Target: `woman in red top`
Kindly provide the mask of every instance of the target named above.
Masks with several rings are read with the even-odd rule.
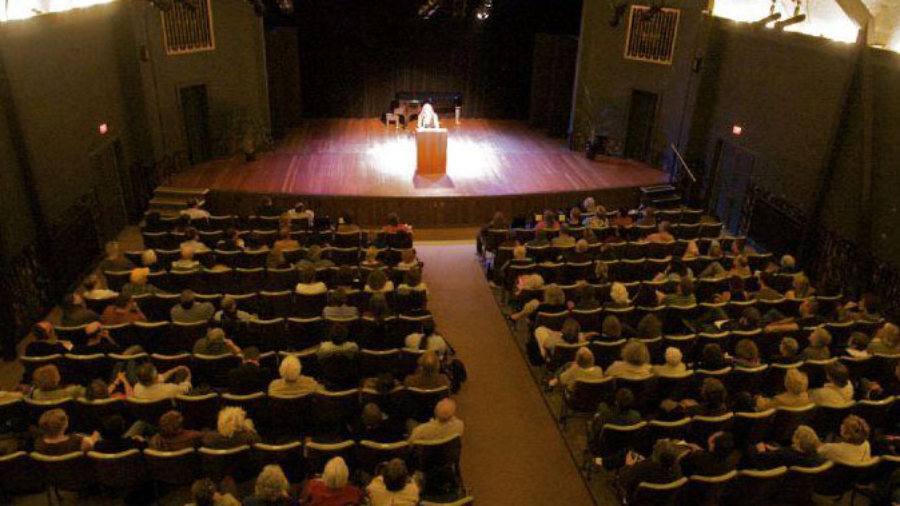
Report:
[[[384,232],[390,233],[403,232],[411,234],[413,229],[407,224],[401,222],[399,217],[397,213],[390,213],[387,218],[388,223],[383,228]]]
[[[342,457],[335,457],[328,461],[320,478],[309,480],[304,488],[301,498],[301,504],[317,506],[348,506],[362,504],[364,499],[363,491],[359,488],[348,483],[349,471],[345,462]]]

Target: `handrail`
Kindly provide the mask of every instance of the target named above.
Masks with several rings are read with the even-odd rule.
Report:
[[[677,148],[674,143],[670,143],[670,147],[674,152],[676,154],[677,158],[681,164],[687,172],[693,182],[696,183],[697,179],[685,161]]]

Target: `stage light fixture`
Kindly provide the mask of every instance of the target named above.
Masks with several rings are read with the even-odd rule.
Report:
[[[418,13],[420,18],[427,20],[431,18],[440,8],[442,4],[442,0],[427,0],[419,9]]]
[[[798,24],[806,20],[807,18],[806,14],[801,14],[801,8],[802,0],[796,0],[793,16],[789,18],[782,21],[778,21],[774,23],[773,27],[778,30],[782,30],[786,27]]]
[[[283,14],[289,14],[293,13],[294,9],[294,5],[293,0],[278,0],[278,5]]]
[[[492,0],[484,0],[476,11],[476,19],[482,21],[486,20],[490,17],[493,4]]]

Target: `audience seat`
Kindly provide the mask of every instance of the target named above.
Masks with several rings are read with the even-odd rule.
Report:
[[[139,449],[132,449],[121,453],[109,454],[91,451],[86,454],[97,482],[103,489],[124,490],[139,486],[146,481],[144,458]]]
[[[203,477],[212,478],[215,482],[219,482],[226,477],[232,477],[237,481],[242,481],[256,476],[258,471],[253,464],[251,457],[251,447],[247,445],[242,445],[237,447],[225,449],[215,449],[202,447],[198,450]]]
[[[638,486],[637,490],[631,503],[636,504],[650,506],[673,506],[681,504],[684,489],[688,482],[688,478],[684,477],[669,483],[663,484],[657,484],[646,482],[641,482]]]

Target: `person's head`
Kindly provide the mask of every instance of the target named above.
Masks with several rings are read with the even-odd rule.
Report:
[[[806,299],[802,301],[799,307],[799,312],[801,316],[806,317],[810,317],[814,316],[818,313],[819,307],[818,301],[814,299]]]
[[[32,334],[37,341],[46,341],[51,342],[56,341],[57,337],[53,325],[46,321],[42,321],[35,324],[32,328]]]
[[[523,245],[518,245],[513,248],[513,258],[518,261],[522,261],[526,260],[527,256],[527,248]]]
[[[703,380],[701,387],[701,398],[708,406],[719,406],[725,403],[727,393],[724,385],[720,379],[708,377]]]
[[[387,222],[389,226],[396,227],[400,225],[400,219],[397,213],[393,212],[388,214],[387,218]]]
[[[735,345],[735,356],[740,359],[750,362],[757,362],[759,359],[759,351],[757,346],[753,340],[749,339],[742,339]]]
[[[665,359],[666,365],[672,367],[676,367],[682,364],[683,356],[682,352],[679,348],[675,347],[668,347],[665,351]]]
[[[294,355],[287,355],[282,361],[279,368],[279,374],[282,379],[287,382],[295,382],[301,377],[302,367],[300,360]]]
[[[361,421],[366,428],[375,428],[382,424],[384,417],[380,408],[375,402],[368,402],[363,408],[361,414]]]
[[[792,436],[792,446],[804,454],[815,454],[821,445],[821,443],[816,432],[810,427],[806,425],[799,425]]]
[[[175,410],[170,410],[162,415],[159,420],[159,434],[164,438],[170,438],[175,437],[182,433],[184,420],[182,414]]]
[[[372,270],[368,277],[367,282],[367,286],[371,289],[377,291],[382,290],[386,285],[388,281],[388,278],[385,272],[381,268],[377,268]]]
[[[708,343],[703,348],[701,354],[705,367],[709,367],[710,365],[721,364],[724,359],[724,354],[722,348],[717,343]]]
[[[233,313],[237,311],[237,302],[235,298],[230,295],[226,295],[222,298],[221,305],[221,309],[226,313]]]
[[[617,389],[614,400],[615,406],[621,411],[625,411],[630,409],[634,406],[635,402],[635,398],[633,392],[628,388],[622,388]]]
[[[455,401],[450,398],[444,398],[437,403],[434,409],[434,418],[441,423],[446,423],[453,419],[455,416],[457,408]]]
[[[658,230],[660,233],[664,233],[668,234],[671,228],[671,224],[669,221],[663,220],[658,225]]]
[[[795,292],[796,293],[804,295],[806,294],[810,287],[810,279],[805,275],[801,273],[794,275],[792,286]]]
[[[348,329],[346,325],[340,323],[336,323],[331,326],[329,333],[329,339],[333,344],[338,346],[342,345],[347,342],[348,336]]]
[[[100,286],[100,277],[96,274],[90,274],[85,280],[83,284],[84,289],[89,292]]]
[[[831,345],[832,338],[831,334],[823,327],[818,327],[810,333],[809,340],[810,346],[817,348],[826,348]]]
[[[578,350],[575,358],[575,362],[579,368],[584,369],[589,369],[595,366],[595,359],[593,354],[589,348],[583,347]]]
[[[825,369],[826,377],[829,382],[841,388],[846,387],[849,383],[849,372],[846,366],[839,362],[835,362],[827,365]]]
[[[147,282],[149,274],[149,269],[145,267],[146,268],[136,268],[132,270],[129,279],[130,283],[134,285],[145,285]]]
[[[113,414],[103,418],[101,421],[100,433],[103,439],[112,440],[122,438],[125,434],[128,428],[126,421],[122,415],[118,414]]]
[[[794,257],[786,254],[781,257],[780,264],[781,268],[787,271],[791,271],[795,270],[796,266],[796,262]]]
[[[779,346],[779,352],[782,357],[788,358],[795,357],[799,351],[799,344],[795,338],[789,337],[785,337],[780,341]]]
[[[316,262],[320,261],[322,256],[323,250],[321,246],[314,244],[308,248],[306,255],[307,260],[312,262]]]
[[[870,341],[870,337],[866,333],[862,332],[853,332],[850,336],[848,344],[851,349],[858,350],[866,350],[869,345]]]
[[[42,391],[48,391],[57,389],[60,386],[61,378],[59,370],[56,365],[49,364],[37,368],[33,373],[33,382],[36,388]]]
[[[417,362],[419,370],[426,376],[437,376],[440,369],[440,362],[438,356],[432,351],[425,351],[419,358]]]
[[[290,484],[283,471],[279,465],[272,464],[265,466],[257,478],[254,490],[254,496],[263,501],[274,501],[287,496]]]
[[[855,445],[860,445],[867,441],[870,433],[870,428],[866,421],[860,417],[855,415],[850,415],[844,419],[840,427],[840,437],[846,442]]]
[[[247,418],[247,414],[242,408],[234,406],[222,408],[218,414],[217,427],[219,434],[226,438],[231,438],[236,434],[248,430],[254,431],[252,421]]]
[[[180,304],[183,309],[187,310],[192,308],[195,302],[195,293],[191,290],[187,289],[182,292],[180,298]]]
[[[730,457],[734,450],[735,446],[733,435],[729,432],[720,431],[711,435],[708,440],[708,446],[711,453],[720,460],[724,460]]]
[[[577,342],[581,331],[579,322],[573,318],[566,318],[563,323],[561,330],[563,340],[569,344],[573,344]]]
[[[569,216],[572,223],[576,224],[580,224],[582,219],[582,214],[581,210],[577,207],[573,207],[570,211]]]
[[[881,340],[883,344],[894,349],[900,347],[900,328],[896,325],[892,323],[885,323],[877,332],[875,337]]]
[[[365,260],[370,263],[376,262],[379,251],[375,246],[371,246],[366,249],[365,256]]]
[[[189,261],[193,260],[194,254],[195,252],[194,247],[189,244],[184,244],[180,246],[180,256],[181,260]]]
[[[208,330],[206,337],[207,342],[211,344],[214,343],[223,343],[225,340],[225,333],[223,329],[219,328],[212,328]]]
[[[630,303],[629,297],[627,289],[624,284],[619,282],[615,282],[611,285],[610,292],[610,296],[612,301],[617,304],[622,305],[626,305]]]
[[[651,459],[660,466],[665,469],[673,469],[678,465],[679,451],[677,446],[671,441],[667,439],[660,439],[654,444]]]
[[[57,437],[65,434],[68,427],[68,417],[65,411],[61,409],[52,409],[45,412],[40,416],[38,424],[42,434],[46,437]]]
[[[415,287],[420,285],[422,281],[422,274],[419,268],[415,267],[407,271],[404,276],[404,284],[411,287]]]
[[[85,392],[85,396],[87,400],[100,400],[109,398],[108,384],[102,379],[97,378],[92,380]]]
[[[156,367],[151,362],[145,362],[138,367],[136,375],[140,384],[147,387],[151,386],[157,382],[158,374]]]
[[[600,261],[595,263],[595,267],[594,271],[596,278],[602,281],[608,279],[609,268],[606,262]],[[626,297],[627,295],[627,289],[626,291]]]
[[[387,463],[382,473],[382,479],[387,490],[391,492],[398,492],[404,489],[408,482],[409,478],[407,467],[403,460],[398,458],[394,458]]]
[[[347,485],[349,478],[349,469],[342,457],[338,456],[329,460],[325,466],[322,475],[322,480],[328,489],[333,490],[337,490],[342,488]]]
[[[105,250],[107,258],[111,260],[116,260],[120,258],[121,254],[120,246],[118,242],[114,241],[106,242]]]
[[[329,296],[328,303],[330,306],[337,307],[345,306],[347,303],[347,294],[345,288],[339,287],[331,292]]]
[[[739,255],[735,257],[734,256],[733,265],[735,269],[744,269],[748,268],[749,264],[749,259],[744,255]]]
[[[258,364],[260,356],[260,351],[258,347],[254,346],[250,346],[243,349],[241,353],[243,362],[246,363],[256,363]]]
[[[708,251],[708,257],[718,258],[723,257],[724,253],[720,243],[716,240],[713,240],[710,244]]]
[[[576,242],[575,247],[575,249],[576,253],[585,253],[588,251],[589,247],[588,241],[584,239],[580,239]]]
[[[368,304],[368,310],[375,319],[382,318],[390,315],[391,310],[386,297],[383,293],[375,293],[370,298]]]
[[[215,482],[211,479],[205,477],[194,482],[191,488],[191,494],[193,502],[196,506],[214,506],[216,502],[216,498],[218,494]]]
[[[543,214],[543,222],[547,224],[548,225],[554,225],[556,222],[556,213],[555,213],[551,210],[545,210]]]
[[[622,327],[618,318],[614,315],[608,315],[603,320],[601,329],[603,336],[615,339],[622,337]]]
[[[297,202],[294,206],[294,211],[298,213],[301,213],[305,212],[306,207],[304,202]]]
[[[642,366],[650,362],[650,354],[646,345],[640,341],[635,339],[630,339],[623,348],[621,355],[623,360],[629,364],[637,366]]]
[[[405,264],[413,264],[416,260],[416,253],[415,249],[410,248],[402,250],[401,255],[401,261]]]
[[[639,321],[637,330],[639,337],[646,339],[653,339],[662,336],[662,322],[655,314],[647,314]]]
[[[315,282],[316,278],[316,272],[315,268],[311,265],[305,265],[299,270],[298,279],[299,283],[306,284],[311,284]]]
[[[751,307],[746,307],[742,312],[741,319],[741,323],[745,326],[751,328],[756,328],[761,326],[762,322],[762,316],[760,312],[757,308]]]
[[[785,374],[784,385],[787,392],[793,395],[801,395],[807,392],[808,386],[808,379],[807,375],[796,368],[792,368]]]
[[[290,240],[291,238],[291,228],[289,227],[281,227],[279,230],[279,238],[282,240]]]
[[[596,202],[594,198],[589,196],[585,198],[582,205],[586,212],[593,212],[596,208]]]
[[[547,286],[544,291],[544,303],[551,305],[561,305],[565,304],[566,300],[564,291],[560,285],[554,283]]]

